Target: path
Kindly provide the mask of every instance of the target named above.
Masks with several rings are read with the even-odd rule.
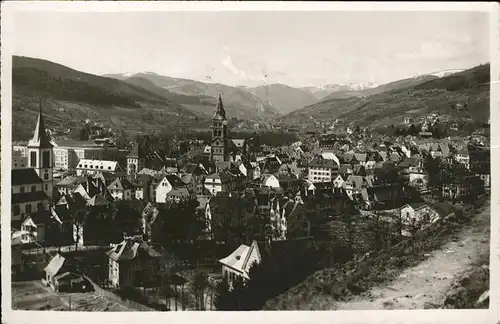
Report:
[[[439,249],[430,254],[427,260],[413,267],[404,270],[398,278],[383,287],[376,287],[364,294],[354,297],[351,301],[337,303],[334,308],[341,310],[415,309],[435,308],[442,303],[454,280],[482,259],[489,258],[490,226],[490,208],[489,203],[479,214],[475,215],[472,221],[452,240]]]

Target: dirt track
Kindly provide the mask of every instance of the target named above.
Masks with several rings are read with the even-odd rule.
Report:
[[[356,297],[349,301],[337,303],[333,308],[340,310],[368,310],[391,309],[414,309],[435,308],[439,307],[455,280],[476,265],[489,254],[490,230],[490,208],[489,203],[479,214],[475,215],[471,223],[465,227],[462,231],[440,249],[431,253],[427,259],[416,266],[404,270],[398,278],[383,287],[375,287],[366,293]]]

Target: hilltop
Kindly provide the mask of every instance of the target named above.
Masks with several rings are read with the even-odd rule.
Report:
[[[264,85],[256,87],[245,87],[246,91],[250,92],[265,101],[285,114],[312,104],[317,102],[317,98],[310,92],[300,89],[281,84],[273,84],[269,85]]]
[[[374,88],[362,90],[355,95],[338,98],[329,98],[298,110],[282,117],[278,120],[286,125],[293,125],[320,122],[332,122],[337,118],[346,125],[355,122],[361,126],[385,126],[404,121],[404,117],[413,117],[417,119],[430,113],[435,112],[452,120],[465,120],[485,122],[489,119],[490,65],[486,64],[474,68],[442,77],[431,75],[426,75],[394,82]],[[457,104],[462,105],[469,101],[466,109],[460,110],[456,109]]]
[[[121,80],[127,82],[135,78],[141,78],[149,81],[157,87],[167,90],[172,93],[187,96],[200,96],[204,98],[210,97],[215,98],[221,93],[224,103],[228,116],[240,119],[257,120],[272,118],[282,115],[279,109],[278,109],[259,97],[252,93],[243,89],[217,83],[206,83],[198,81],[180,78],[174,78],[157,74],[152,72],[143,72],[139,73],[109,74],[103,76]],[[191,107],[192,111],[202,116],[211,117],[213,113],[213,105],[207,110],[197,107]],[[188,104],[187,108],[190,108]]]
[[[115,129],[119,129],[131,132],[137,132],[153,128],[159,128],[171,125],[189,125],[197,122],[197,118],[194,113],[181,104],[177,97],[170,95],[167,91],[163,92],[114,79],[94,75],[78,71],[50,61],[25,57],[14,56],[12,76],[13,88],[13,140],[25,140],[30,137],[35,123],[38,110],[39,100],[43,99],[43,107],[48,126],[53,129],[63,131],[68,129],[78,132],[82,125],[82,121],[88,119],[108,125]]]

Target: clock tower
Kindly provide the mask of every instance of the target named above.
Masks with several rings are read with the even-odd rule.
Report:
[[[212,130],[211,158],[214,163],[220,162],[227,161],[227,122],[226,113],[222,101],[221,95],[219,93],[218,101],[215,113],[212,120],[213,121]]]

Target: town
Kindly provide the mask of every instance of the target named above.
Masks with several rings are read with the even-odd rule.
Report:
[[[476,205],[490,193],[490,165],[489,134],[475,132],[469,136],[433,137],[432,128],[439,116],[430,113],[422,122],[406,117],[398,134],[379,133],[352,123],[348,125],[335,124],[322,130],[294,132],[288,144],[265,145],[266,138],[257,132],[239,136],[238,127],[229,130],[223,96],[219,95],[214,107],[210,135],[207,139],[187,139],[176,133],[168,144],[157,134],[142,134],[123,142],[86,121],[80,140],[59,139],[47,131],[42,100],[39,105],[38,119],[28,143],[12,143],[12,199],[11,203],[13,308],[109,311],[252,310],[263,309],[271,300],[302,282],[316,271],[340,266],[410,240],[431,227]],[[27,295],[47,296],[36,302],[25,301]],[[449,129],[456,130],[456,122]]]

